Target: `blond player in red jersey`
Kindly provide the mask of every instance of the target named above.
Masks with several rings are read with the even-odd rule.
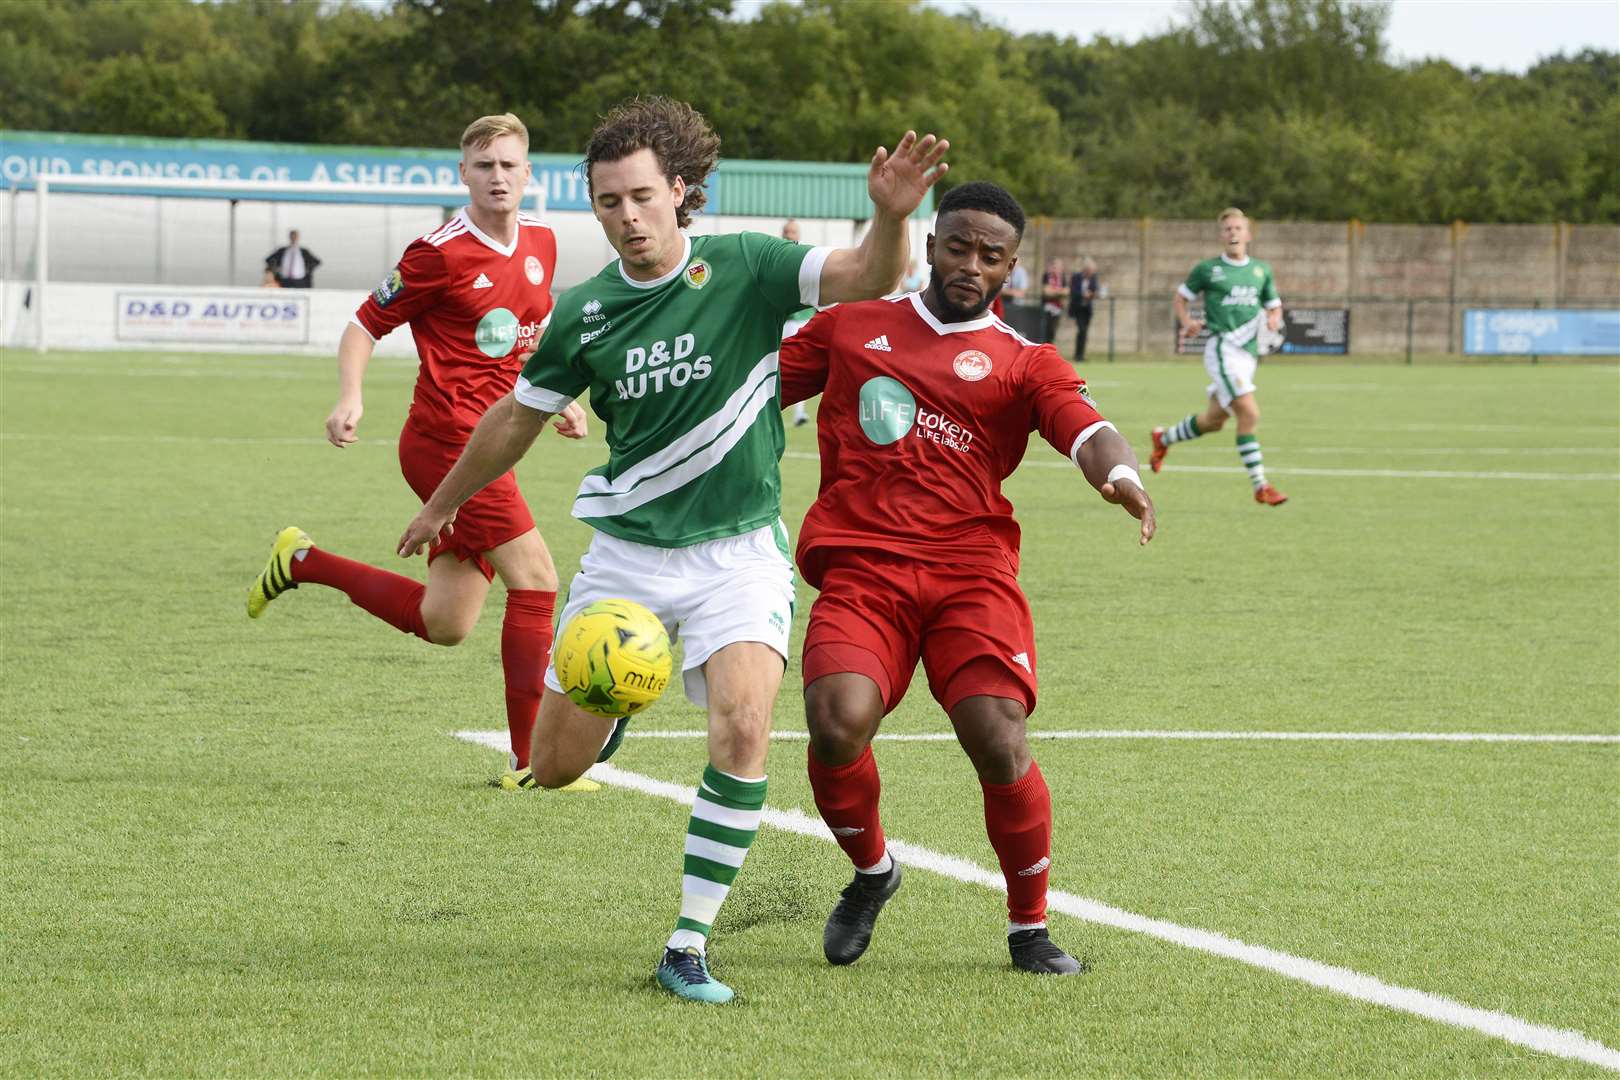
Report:
[[[402,474],[420,499],[427,499],[455,461],[488,406],[509,393],[551,314],[557,240],[549,227],[519,208],[531,172],[527,130],[515,115],[480,117],[462,134],[460,174],[469,191],[469,204],[444,225],[409,245],[399,263],[364,301],[343,333],[338,352],[339,399],[325,422],[326,438],[339,449],[355,443],[362,412],[362,381],[377,339],[408,322],[421,363],[412,402],[398,445]],[[499,785],[510,790],[534,786],[527,760],[551,639],[558,573],[510,471],[463,506],[454,530],[431,546],[426,584],[318,549],[301,529],[292,526],[279,533],[266,568],[249,589],[248,615],[256,619],[281,592],[309,583],[344,591],[355,604],[396,628],[438,645],[458,645],[475,627],[493,577],[499,574],[507,590],[501,645],[512,759]],[[555,423],[560,433],[577,438],[585,433],[584,413],[574,404]]]
[[[1010,958],[1022,971],[1076,975],[1084,966],[1051,941],[1045,923],[1052,817],[1050,793],[1026,743],[1025,724],[1036,700],[1036,655],[1029,607],[1017,583],[1019,529],[1000,484],[1021,462],[1032,430],[1072,461],[1103,497],[1138,518],[1140,544],[1155,535],[1155,514],[1128,444],[1097,411],[1072,368],[1051,345],[1034,345],[987,311],[1014,265],[1025,219],[1018,202],[995,184],[969,183],[944,196],[926,249],[932,273],[926,290],[891,300],[852,303],[825,310],[781,346],[783,404],[823,393],[818,419],[822,467],[821,491],[801,530],[796,557],[807,581],[821,591],[811,610],[802,663],[810,741],[808,769],[816,807],[857,870],[824,925],[824,953],[833,964],[850,964],[866,951],[878,913],[900,885],[900,868],[887,849],[878,814],[880,782],[870,743],[883,718],[902,699],[919,659],[981,781],[987,832],[1007,883]]]

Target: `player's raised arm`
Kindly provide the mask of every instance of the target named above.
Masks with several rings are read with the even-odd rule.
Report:
[[[514,395],[508,394],[495,403],[482,417],[456,463],[402,534],[397,549],[401,557],[411,558],[443,532],[453,531],[452,523],[459,508],[476,493],[514,467],[527,451],[553,414],[536,410],[517,402]]]
[[[942,160],[950,144],[930,134],[920,137],[908,130],[892,154],[880,146],[874,154],[868,174],[868,190],[875,209],[871,227],[858,246],[831,251],[822,269],[819,301],[822,305],[878,298],[892,291],[900,281],[910,260],[907,221],[932,186],[950,167]]]

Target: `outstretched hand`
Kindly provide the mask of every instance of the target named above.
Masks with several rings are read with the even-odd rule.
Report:
[[[880,145],[872,159],[868,177],[869,195],[875,207],[900,218],[905,218],[915,211],[928,191],[948,171],[949,165],[942,160],[950,143],[929,133],[919,138],[914,131],[907,131],[892,154]]]
[[[1105,501],[1119,505],[1140,521],[1140,545],[1146,545],[1156,533],[1156,513],[1154,505],[1144,488],[1126,477],[1106,483],[1098,490]]]

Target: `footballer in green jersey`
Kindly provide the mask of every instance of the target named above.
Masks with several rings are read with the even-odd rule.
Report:
[[[706,199],[703,186],[718,160],[719,140],[700,113],[683,103],[653,96],[624,102],[601,120],[586,145],[585,170],[593,212],[619,258],[594,278],[566,292],[514,391],[487,411],[455,465],[402,535],[398,551],[408,558],[453,524],[456,511],[473,494],[517,463],[551,416],[585,391],[605,426],[609,460],[582,482],[572,512],[597,530],[570,588],[561,623],[594,599],[627,598],[647,606],[683,644],[683,682],[688,696],[708,710],[709,762],[699,785],[685,841],[679,918],[654,974],[660,988],[685,1000],[723,1004],[734,992],[710,974],[705,950],[709,931],[758,829],[766,794],[765,766],[773,705],[786,665],[794,581],[779,507],[779,460],[783,444],[776,354],[783,322],[801,307],[877,298],[894,289],[909,262],[907,220],[945,170],[946,142],[907,131],[892,153],[880,146],[869,164],[872,226],[856,248],[820,249],[760,235],[692,237],[685,230]],[[530,760],[533,779],[542,787],[563,787],[617,749],[625,725],[574,705],[549,669]]]
[[[1198,262],[1177,291],[1174,302],[1183,340],[1197,336],[1206,325],[1210,333],[1203,359],[1211,380],[1206,390],[1208,401],[1202,412],[1190,414],[1176,424],[1152,429],[1151,469],[1158,472],[1171,445],[1221,430],[1229,415],[1237,420],[1237,449],[1249,476],[1256,503],[1276,507],[1287,498],[1267,481],[1258,436],[1259,411],[1254,380],[1258,359],[1258,337],[1263,324],[1274,333],[1282,328],[1282,307],[1270,265],[1247,255],[1251,237],[1250,222],[1242,210],[1231,206],[1217,218],[1224,251],[1220,256]],[[1203,295],[1204,319],[1195,318],[1188,306]]]

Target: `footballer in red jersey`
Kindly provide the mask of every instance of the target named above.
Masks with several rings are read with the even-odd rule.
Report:
[[[1139,519],[1138,539],[1145,545],[1155,532],[1155,514],[1128,444],[1098,412],[1072,368],[1052,346],[1028,342],[988,311],[1014,264],[1026,218],[1012,195],[992,184],[970,182],[942,198],[928,248],[931,276],[923,293],[823,310],[780,348],[783,404],[822,393],[817,421],[822,467],[820,493],[801,530],[796,557],[807,580],[821,590],[811,612],[803,653],[811,786],[819,812],[857,869],[824,927],[824,952],[833,964],[850,964],[866,951],[878,912],[900,885],[900,869],[888,852],[878,814],[879,774],[869,745],[883,718],[902,698],[920,658],[932,693],[947,713],[981,780],[988,834],[1007,882],[1010,949],[1015,966],[1036,973],[1075,974],[1084,967],[1050,940],[1045,923],[1052,823],[1050,793],[1026,743],[1025,722],[1036,700],[1036,655],[1029,607],[1017,583],[1019,530],[1000,484],[1021,462],[1032,430],[1073,462],[1102,496]]]
[[[340,398],[325,423],[328,440],[340,448],[354,443],[362,411],[362,380],[377,338],[409,323],[421,363],[410,411],[397,445],[403,476],[425,502],[455,461],[488,406],[510,392],[528,354],[533,352],[551,311],[556,237],[541,221],[519,209],[530,171],[527,130],[516,115],[480,117],[463,133],[460,172],[471,202],[441,227],[410,244],[401,259],[359,308],[338,346]],[[470,633],[478,618],[491,581],[499,573],[508,590],[501,642],[512,765],[498,783],[508,789],[532,786],[527,757],[551,640],[557,575],[549,552],[510,471],[470,500],[430,551],[428,581],[423,583],[318,549],[301,529],[290,527],[279,534],[266,569],[249,589],[248,614],[256,619],[281,592],[307,582],[338,588],[358,606],[399,629],[436,644],[456,645]],[[584,434],[584,413],[576,408],[558,419],[557,429],[575,438]]]

